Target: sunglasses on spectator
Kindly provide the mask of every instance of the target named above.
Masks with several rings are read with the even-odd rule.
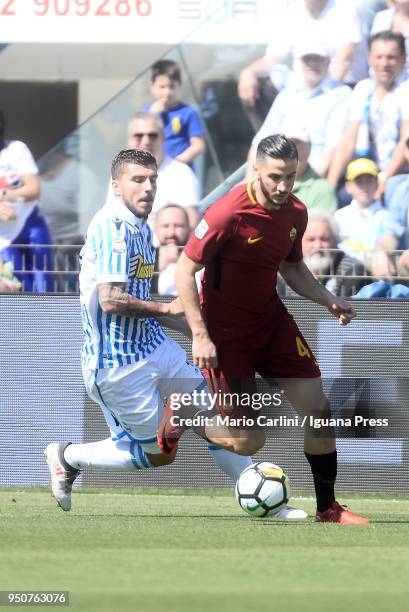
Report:
[[[145,136],[147,136],[150,140],[154,141],[158,139],[159,133],[157,132],[148,132],[144,133],[136,133],[132,134],[132,138],[133,137],[136,139],[140,140]]]

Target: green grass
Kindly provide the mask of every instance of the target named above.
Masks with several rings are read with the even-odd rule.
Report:
[[[149,612],[250,612],[261,610],[291,612],[367,612],[402,611],[409,608],[409,499],[380,496],[340,498],[373,521],[369,526],[348,527],[329,524],[315,524],[312,519],[294,524],[247,518],[229,492],[151,491],[87,491],[74,494],[73,509],[69,514],[59,510],[46,491],[2,489],[0,493],[0,590],[70,590],[70,610],[93,610]],[[314,509],[312,498],[303,497],[292,501],[312,514]]]

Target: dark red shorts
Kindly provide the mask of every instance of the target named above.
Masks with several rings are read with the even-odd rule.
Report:
[[[321,375],[319,367],[314,355],[291,315],[285,310],[270,328],[261,330],[249,336],[217,342],[218,367],[214,369],[205,371],[207,381],[212,392],[247,394],[256,392],[255,373],[266,379],[289,378],[315,378]],[[237,411],[237,406],[230,406],[226,412],[221,404],[219,404],[220,411],[234,416],[252,413],[241,406],[241,410]]]

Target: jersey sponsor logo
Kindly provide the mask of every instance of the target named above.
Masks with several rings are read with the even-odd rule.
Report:
[[[290,240],[293,241],[295,240],[297,233],[297,229],[294,227],[292,227],[289,233]]]
[[[131,263],[130,267],[129,276],[133,278],[144,279],[153,277],[154,271],[154,264],[149,263],[145,263],[142,255],[138,254],[135,258],[131,258]]]
[[[247,242],[249,245],[254,244],[262,240],[263,238],[263,236],[258,236],[260,237],[253,237],[255,238],[249,237],[247,241]]]
[[[123,238],[119,239],[114,239],[113,244],[113,252],[116,253],[125,253],[126,249],[126,244]]]
[[[195,229],[194,233],[195,235],[198,239],[202,239],[208,231],[209,227],[205,219],[202,219]]]

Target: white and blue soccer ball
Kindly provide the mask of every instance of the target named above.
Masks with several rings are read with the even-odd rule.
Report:
[[[236,497],[242,509],[250,515],[257,517],[263,517],[275,514],[288,504],[288,501],[291,494],[288,477],[279,466],[269,462],[260,462],[247,467],[240,475],[236,483],[235,492]]]

